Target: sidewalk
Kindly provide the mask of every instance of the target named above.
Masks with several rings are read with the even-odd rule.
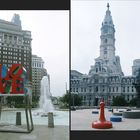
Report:
[[[30,133],[26,134],[22,133],[12,133],[0,132],[0,140],[69,140],[69,126],[65,126],[57,125],[53,127],[55,128],[48,128],[48,126],[46,125],[34,125],[34,130]]]

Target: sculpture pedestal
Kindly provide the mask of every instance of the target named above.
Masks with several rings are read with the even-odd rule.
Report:
[[[100,122],[102,121],[96,121],[92,123],[92,128],[101,129],[107,129],[112,128],[112,122],[108,121]]]

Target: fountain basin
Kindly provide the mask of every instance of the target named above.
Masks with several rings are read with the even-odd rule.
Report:
[[[140,110],[133,110],[129,111],[124,111],[122,114],[123,117],[125,118],[138,119],[140,118]]]
[[[113,112],[113,115],[116,116],[122,116],[122,113],[124,112]]]
[[[101,129],[107,129],[112,128],[112,123],[110,121],[106,121],[102,122],[100,121],[96,121],[92,123],[92,128]]]
[[[18,112],[20,111],[21,113],[21,122],[23,125],[26,124],[26,118],[25,111],[23,110],[16,110],[18,111],[3,111],[1,115],[0,123],[0,127],[3,124],[15,124],[16,122],[16,112],[19,111]],[[69,124],[69,111],[60,111],[56,110],[58,111],[54,111],[54,124],[57,125],[63,125],[68,126]],[[39,115],[34,115],[34,111],[35,112],[37,111],[35,110],[32,111],[32,116],[34,125],[47,125],[48,123],[48,117],[42,117]]]

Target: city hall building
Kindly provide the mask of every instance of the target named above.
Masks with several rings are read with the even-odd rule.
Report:
[[[120,95],[124,96],[126,101],[130,101],[132,99],[136,96],[136,90],[134,85],[136,77],[138,70],[140,67],[140,59],[137,59],[133,61],[132,72],[132,76],[124,76],[121,66],[120,61],[120,57],[115,55],[115,30],[111,14],[109,7],[109,4],[107,4],[107,9],[103,22],[102,21],[100,40],[100,55],[99,57],[95,59],[95,63],[93,67],[92,65],[91,67],[88,74],[83,74],[75,70],[71,70],[70,77],[70,89],[71,93],[79,94],[82,98],[82,105],[88,106],[99,105],[99,102],[103,99],[106,104],[107,105],[111,105],[113,98]]]

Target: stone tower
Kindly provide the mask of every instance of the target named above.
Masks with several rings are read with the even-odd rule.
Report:
[[[97,74],[109,76],[114,76],[114,75],[118,76],[122,76],[123,74],[120,63],[120,59],[119,56],[115,56],[115,30],[112,18],[111,13],[109,9],[109,2],[107,5],[107,10],[104,19],[102,23],[101,29],[101,33],[100,40],[101,38],[100,49],[100,55],[99,57],[95,59],[95,65],[93,66],[91,66],[91,68],[89,72],[89,75]]]
[[[11,21],[12,22],[18,26],[21,27],[21,23],[20,16],[18,14],[14,14],[14,15]]]
[[[132,70],[132,74],[133,76],[137,76],[140,68],[140,59],[135,59],[133,62]]]

